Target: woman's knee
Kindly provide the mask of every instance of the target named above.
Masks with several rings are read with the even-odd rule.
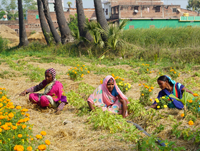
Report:
[[[40,100],[40,104],[42,107],[46,107],[49,106],[49,101],[47,97],[45,96],[41,96]]]
[[[39,98],[37,94],[33,93],[32,92],[29,96],[29,100],[34,103],[37,103]]]

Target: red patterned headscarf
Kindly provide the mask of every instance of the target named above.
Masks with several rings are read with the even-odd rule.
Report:
[[[45,72],[45,74],[48,73],[52,74],[53,81],[55,79],[56,73],[55,69],[51,68],[47,69]]]

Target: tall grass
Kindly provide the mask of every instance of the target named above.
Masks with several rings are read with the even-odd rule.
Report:
[[[128,42],[129,43],[134,44],[143,48],[148,48],[153,46],[156,47],[172,48],[176,48],[178,47],[180,48],[192,46],[195,47],[200,46],[200,42],[199,44],[200,38],[200,27],[180,27],[178,28],[165,28],[157,29],[159,28],[145,29],[133,29],[125,30],[121,36],[121,38]]]

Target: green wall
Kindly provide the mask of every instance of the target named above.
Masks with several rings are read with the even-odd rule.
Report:
[[[136,29],[139,28],[151,28],[149,27],[155,28],[153,27],[158,28],[171,27],[175,28],[178,27],[195,26],[200,26],[200,21],[181,21],[178,19],[167,19],[169,20],[163,19],[152,19],[154,20],[148,19],[137,19],[129,21],[128,21],[125,27],[125,29],[129,29],[129,27],[132,28]]]

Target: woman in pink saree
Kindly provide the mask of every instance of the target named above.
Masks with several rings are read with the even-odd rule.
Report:
[[[107,110],[112,113],[119,114],[123,114],[121,115],[125,118],[128,114],[127,113],[127,105],[128,103],[127,98],[121,91],[118,87],[115,80],[112,76],[108,76],[104,79],[103,84],[99,85],[97,89],[91,94],[87,101],[88,101],[88,104],[91,110],[94,110],[94,106],[99,107],[101,107],[103,111],[105,111]]]
[[[29,93],[30,93],[29,98],[29,100],[33,103],[38,105],[42,107],[51,107],[56,108],[56,112],[59,113],[68,102],[63,89],[63,85],[58,81],[57,81],[55,77],[56,75],[56,71],[52,68],[45,70],[45,80],[43,80],[40,84],[23,91],[20,95],[23,96]],[[34,93],[32,92],[36,92],[41,90],[44,89],[44,93]]]

